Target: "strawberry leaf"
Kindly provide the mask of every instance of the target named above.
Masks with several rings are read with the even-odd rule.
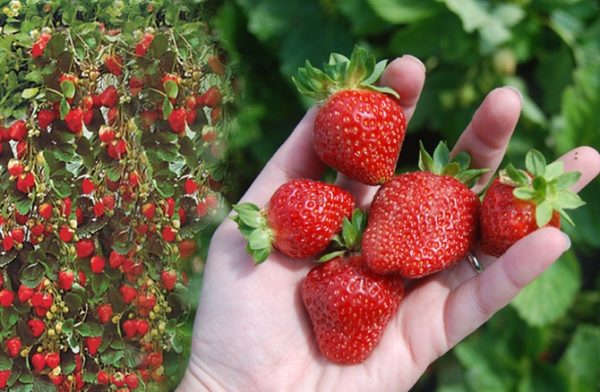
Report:
[[[536,224],[540,227],[544,227],[551,220],[553,211],[552,205],[549,201],[545,200],[545,201],[538,205],[537,205],[535,214],[536,220]]]
[[[546,161],[542,153],[534,149],[530,149],[526,155],[525,164],[527,171],[528,171],[535,176],[543,176],[545,172],[546,168]]]
[[[357,241],[359,234],[358,230],[355,227],[345,216],[343,220],[342,232],[342,236],[345,244],[350,247],[354,247],[354,246]]]
[[[338,257],[342,256],[347,252],[344,250],[339,250],[341,251],[336,251],[323,255],[318,261],[322,263],[325,262],[327,262]]]
[[[586,204],[576,193],[566,189],[564,189],[559,191],[558,196],[558,203],[561,208],[570,209],[574,209],[582,206]]]
[[[166,93],[169,98],[176,98],[179,92],[179,89],[177,83],[176,83],[172,80],[167,80],[164,84],[164,88]]]
[[[564,163],[561,161],[556,161],[546,166],[546,168],[544,172],[544,177],[549,181],[554,179],[560,176],[564,171]]]
[[[64,120],[70,110],[70,106],[67,101],[65,97],[62,97],[60,101],[59,111],[60,113],[60,119],[63,120]]]
[[[73,98],[75,94],[75,86],[73,82],[69,80],[64,80],[60,85],[61,90],[66,98],[69,99]]]
[[[577,183],[581,176],[581,172],[568,172],[558,176],[556,179],[556,186],[560,189],[565,189],[569,188]]]

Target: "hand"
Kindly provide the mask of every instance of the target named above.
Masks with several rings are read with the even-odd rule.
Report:
[[[219,390],[242,391],[319,391],[324,390],[367,391],[408,390],[419,378],[428,366],[510,302],[522,288],[552,264],[571,245],[568,237],[556,228],[541,229],[522,239],[498,259],[475,252],[486,270],[478,276],[466,260],[451,269],[419,281],[409,289],[396,315],[387,327],[381,341],[369,358],[360,365],[343,366],[328,362],[319,352],[300,297],[299,286],[312,264],[306,261],[292,260],[275,251],[263,265],[255,266],[245,249],[246,243],[231,220],[226,220],[214,234],[208,257],[194,331],[190,364],[178,391]],[[489,93],[458,141],[452,153],[467,151],[472,155],[474,167],[489,167],[492,171],[481,179],[480,185],[486,183],[501,161],[518,119],[522,104],[520,94],[511,88],[499,88]],[[316,112],[313,107],[306,115],[289,138],[273,157],[241,200],[263,206],[279,186],[292,178],[303,177],[318,179],[325,170],[312,148],[312,126]],[[398,91],[408,120],[412,116],[425,80],[425,68],[418,59],[404,55],[390,64],[382,77],[382,83]],[[578,170],[583,174],[573,189],[578,192],[600,172],[600,157],[594,149],[582,146],[563,156],[566,171]],[[377,188],[359,184],[341,175],[337,182],[354,193],[360,207],[367,208]]]

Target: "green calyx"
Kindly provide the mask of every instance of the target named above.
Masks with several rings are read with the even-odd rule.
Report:
[[[237,215],[233,216],[232,220],[236,222],[241,233],[247,241],[247,252],[252,255],[255,264],[259,264],[265,261],[274,248],[272,246],[274,235],[268,224],[265,212],[255,205],[251,203],[243,203],[232,206],[233,210],[237,212]]]
[[[575,224],[565,211],[565,209],[575,209],[586,203],[574,192],[569,188],[577,182],[581,176],[580,172],[564,172],[564,165],[562,161],[556,161],[548,165],[543,155],[535,149],[530,149],[526,156],[525,165],[527,171],[516,169],[511,163],[504,169],[500,171],[500,182],[514,187],[513,194],[516,198],[533,202],[536,206],[536,223],[538,227],[543,227],[551,220],[553,212],[557,211],[566,221],[573,225]]]
[[[326,262],[351,252],[356,252],[360,251],[360,247],[362,235],[366,227],[367,221],[367,217],[365,213],[359,209],[355,209],[350,220],[344,216],[341,233],[333,237],[331,244],[326,252],[319,260],[319,262]]]
[[[451,159],[449,150],[447,146],[444,142],[440,142],[434,151],[432,157],[425,149],[422,142],[420,142],[419,167],[420,170],[429,172],[440,175],[447,175],[455,178],[464,184],[469,188],[473,187],[481,176],[490,170],[486,168],[480,169],[470,169],[471,159],[470,155],[466,152],[461,152]]]
[[[377,63],[375,57],[371,55],[363,48],[356,46],[351,55],[350,59],[340,54],[335,53],[330,55],[329,62],[324,64],[322,70],[314,67],[307,60],[304,68],[299,68],[297,76],[293,80],[299,92],[308,97],[318,100],[325,99],[337,91],[348,89],[368,89],[392,95],[399,99],[399,94],[392,88],[376,86],[375,84],[382,74],[387,64],[387,59]]]

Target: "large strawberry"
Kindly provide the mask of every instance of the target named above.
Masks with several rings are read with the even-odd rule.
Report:
[[[386,60],[376,64],[375,58],[367,53],[364,49],[357,47],[353,52],[350,59],[338,54],[332,54],[328,64],[324,64],[323,70],[313,68],[308,61],[306,67],[300,69],[294,81],[298,89],[302,94],[322,101],[314,125],[314,147],[317,154],[324,163],[361,182],[372,185],[381,184],[392,178],[406,131],[406,122],[397,92],[392,89],[375,85],[386,65]]]
[[[510,163],[499,175],[491,185],[484,196],[481,212],[481,245],[484,252],[494,256],[500,256],[516,241],[539,228],[546,226],[560,227],[560,215],[571,224],[574,224],[564,210],[576,208],[585,204],[578,195],[568,189],[580,179],[580,172],[564,172],[563,162],[559,161],[547,165],[544,157],[539,151],[531,149],[526,156],[526,171],[516,169]]]
[[[450,267],[467,255],[468,251],[474,246],[477,239],[480,202],[478,197],[469,187],[486,169],[468,169],[470,161],[469,155],[463,152],[450,161],[448,149],[444,143],[439,144],[434,153],[433,158],[421,147],[419,166],[422,171],[402,174],[385,184],[378,190],[371,207],[368,223],[362,242],[362,249],[366,262],[370,268],[379,273],[396,272],[407,278],[419,278]]]
[[[377,274],[368,269],[361,255],[357,255],[347,258],[339,257],[313,268],[308,274],[301,286],[301,295],[312,324],[319,349],[328,360],[346,364],[353,364],[363,362],[370,354],[382,337],[384,329],[396,311],[404,292],[403,283],[399,276]]]
[[[241,232],[248,239],[248,249],[257,263],[264,261],[268,256],[274,247],[290,257],[299,258],[313,256],[323,251],[337,233],[341,230],[344,217],[349,217],[354,207],[354,198],[350,193],[334,185],[308,179],[294,179],[284,184],[274,193],[265,209],[261,210],[255,204],[247,203],[232,206],[238,214],[233,219],[237,222]]]

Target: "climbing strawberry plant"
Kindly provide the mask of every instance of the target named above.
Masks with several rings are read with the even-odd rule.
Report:
[[[48,2],[46,19],[18,20],[20,6],[11,16],[4,12],[2,43],[13,47],[2,65],[13,82],[2,88],[13,90],[1,111],[0,141],[0,387],[13,391],[82,390],[162,390],[175,383],[185,361],[180,360],[185,343],[180,327],[189,322],[190,307],[184,260],[195,252],[195,236],[204,229],[222,201],[218,191],[223,181],[227,110],[231,74],[207,22],[167,23],[177,18],[172,9],[161,10],[147,4],[153,23],[113,26],[68,15]],[[35,22],[39,27],[26,34],[17,30]]]

